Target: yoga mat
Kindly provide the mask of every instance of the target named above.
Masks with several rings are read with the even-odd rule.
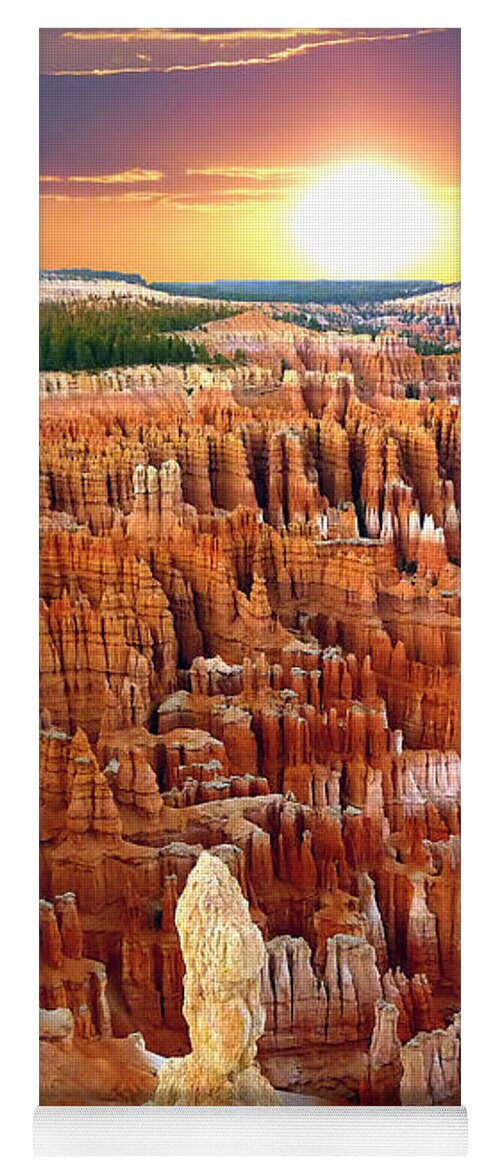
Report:
[[[40,1089],[34,1124],[35,1154],[466,1154],[468,1120],[461,1099],[460,888],[460,423],[459,100],[460,30],[445,28],[221,28],[41,28],[40,464]]]

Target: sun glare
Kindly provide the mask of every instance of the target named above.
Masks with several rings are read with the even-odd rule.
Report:
[[[437,222],[436,210],[419,185],[397,169],[371,161],[354,161],[337,169],[302,193],[292,212],[291,225],[295,243],[304,261],[317,269],[316,276],[333,279],[376,279],[418,276],[419,265],[424,266],[435,246]]]

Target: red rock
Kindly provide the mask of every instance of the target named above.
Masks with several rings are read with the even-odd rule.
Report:
[[[305,1058],[330,1045],[346,1074],[346,1101],[452,1100],[456,1094],[456,1035],[441,1036],[442,1015],[459,1006],[460,655],[459,572],[460,449],[457,354],[420,356],[399,336],[397,320],[377,338],[308,330],[279,320],[264,305],[207,325],[207,350],[230,355],[243,348],[249,360],[234,367],[135,368],[92,375],[51,372],[41,378],[41,710],[40,771],[42,1008],[71,1015],[42,1023],[47,1101],[64,1101],[59,1071],[65,1069],[71,1098],[78,1097],[68,1069],[72,1060],[85,1086],[102,1044],[102,1078],[112,1101],[149,1100],[152,1076],[125,1036],[140,1029],[149,1047],[168,1056],[185,1052],[187,1040],[181,1012],[183,967],[174,920],[176,900],[203,849],[217,852],[235,875],[269,947],[263,985],[269,1024],[261,1045],[268,1057],[299,1048]],[[120,1099],[119,1052],[136,1071]],[[420,401],[404,397],[409,382],[419,385]],[[399,1043],[405,1072],[400,1092]]]
[[[371,1105],[400,1105],[400,1084],[403,1073],[403,1067],[401,1061],[401,1044],[397,1033],[398,1011],[395,1005],[381,999],[375,1006],[375,1024],[368,1055],[368,1084],[365,1102]]]

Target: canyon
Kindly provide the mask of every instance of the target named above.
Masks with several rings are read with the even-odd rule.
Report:
[[[456,1104],[460,1097],[460,357],[456,349],[420,354],[401,333],[410,302],[402,300],[385,305],[389,326],[375,337],[326,329],[321,332],[277,318],[273,305],[247,305],[182,335],[203,342],[211,361],[184,365],[132,366],[98,370],[40,372],[40,986],[41,1104],[148,1103],[155,1095],[162,1059],[185,1058],[191,1048],[183,1007],[184,961],[176,921],[177,905],[202,854],[229,870],[265,943],[259,988],[266,1019],[257,1054],[263,1076],[279,1092],[312,1096],[319,1104]],[[460,290],[426,295],[433,316],[456,341]],[[102,305],[113,293],[100,282],[93,294]],[[419,331],[424,331],[426,298],[419,298]],[[69,296],[54,285],[46,297]]]

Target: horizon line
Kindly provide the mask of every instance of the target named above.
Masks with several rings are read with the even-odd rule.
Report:
[[[112,273],[119,277],[136,276],[148,286],[156,284],[210,285],[219,284],[278,284],[282,283],[305,284],[339,284],[348,283],[352,284],[403,283],[435,283],[445,286],[462,282],[460,277],[445,280],[439,277],[384,277],[310,277],[306,278],[284,277],[277,278],[257,277],[252,278],[220,277],[194,279],[178,278],[165,278],[159,277],[149,281],[139,272],[114,269],[95,269],[85,266],[66,265],[59,268],[48,266],[41,266],[38,274],[71,272],[75,273],[92,273],[97,276],[106,273]]]

